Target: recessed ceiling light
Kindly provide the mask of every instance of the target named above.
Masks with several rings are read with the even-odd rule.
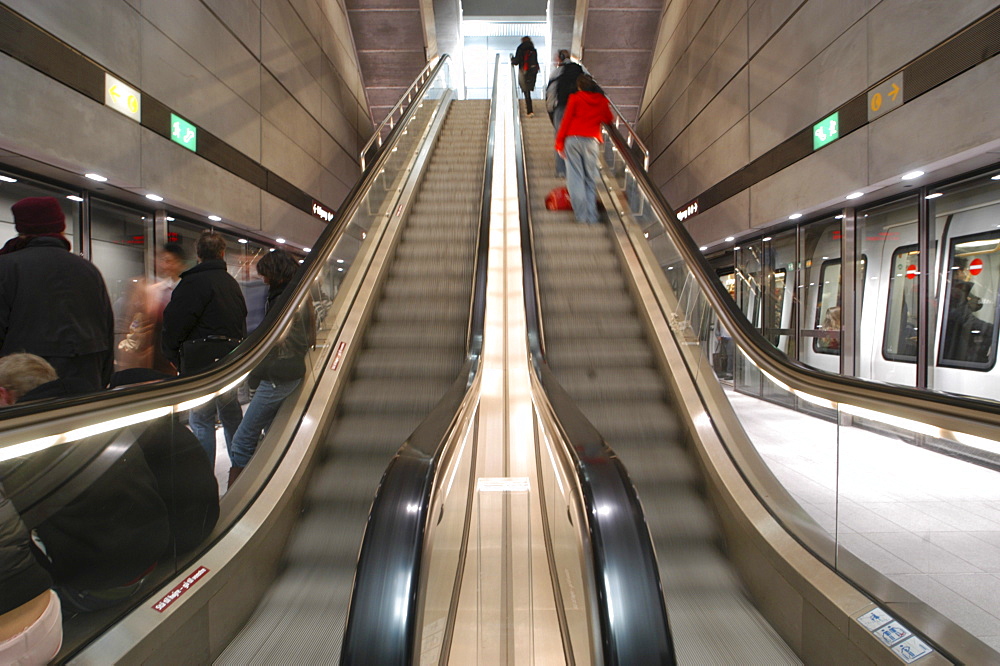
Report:
[[[741,249],[741,247],[740,246],[736,246],[732,249],[735,251],[737,251]]]
[[[107,182],[108,178],[99,174],[95,173],[88,173],[84,175],[87,178],[99,182]]]
[[[735,237],[733,236],[729,236],[724,239],[725,242],[731,242],[735,240]]]
[[[997,174],[993,176],[992,175],[991,180],[1000,180],[1000,174]]]
[[[0,175],[0,181],[4,182],[13,183],[18,182],[16,178],[13,178],[8,176]]]
[[[85,200],[81,197],[76,195],[67,195],[67,199],[77,202],[82,202]]]
[[[219,216],[215,215],[210,215],[209,214],[208,219],[212,221],[217,222],[221,221],[223,219]]]
[[[701,251],[707,251],[708,247],[706,246],[700,246],[699,249]]]
[[[165,218],[167,222],[168,221],[175,221],[175,218],[169,216]]]
[[[302,259],[298,260],[299,265],[304,263],[304,259]]]
[[[937,193],[933,193],[926,195],[925,199],[934,199],[943,196],[943,193],[939,192],[935,192]]]
[[[248,242],[248,240],[244,238],[240,238],[239,240],[238,238],[238,242],[242,244],[247,244]]]
[[[271,248],[270,247],[269,252],[274,252],[275,250],[275,248]]]
[[[846,216],[842,214],[838,214],[840,215],[836,215],[834,219],[842,219]]]
[[[790,215],[788,219],[793,220],[801,218],[804,215],[801,213],[794,213]]]
[[[857,199],[865,195],[864,194],[864,193],[860,191],[855,191],[845,197],[846,200],[852,200]]]
[[[924,172],[919,170],[916,170],[905,173],[901,178],[903,180],[910,180],[918,178],[924,175]]]
[[[303,250],[304,252],[309,253],[311,252],[312,248],[310,247],[304,247]]]
[[[283,238],[280,237],[275,239],[275,242],[279,244],[283,244],[287,241]]]
[[[772,237],[768,236],[770,237],[765,237],[761,240],[764,242],[768,242],[772,240]]]
[[[155,194],[151,193],[145,195],[147,199],[158,202],[163,201],[163,197],[162,196]]]

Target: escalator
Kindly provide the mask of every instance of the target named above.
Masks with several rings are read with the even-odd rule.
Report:
[[[565,183],[554,175],[554,131],[546,116],[521,116],[546,359],[556,378],[626,466],[639,495],[656,552],[678,663],[801,663],[755,609],[724,553],[721,535],[700,484],[700,478],[680,427],[674,400],[660,372],[632,296],[626,284],[607,224],[587,225],[575,223],[571,212],[545,210],[544,201],[549,190]]]
[[[329,663],[339,656],[357,560],[374,493],[391,457],[449,388],[464,363],[490,107],[489,101],[452,101],[404,227],[377,304],[337,414],[322,445],[322,462],[314,473],[305,496],[305,510],[291,538],[281,572],[249,622],[216,663]]]

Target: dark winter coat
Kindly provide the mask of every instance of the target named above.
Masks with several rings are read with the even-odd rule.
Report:
[[[511,64],[518,68],[518,79],[521,90],[527,93],[534,90],[536,80],[539,69],[537,57],[537,52],[533,43],[530,41],[526,42],[522,42],[517,48],[514,56],[511,60]]]
[[[49,574],[38,562],[32,553],[30,536],[12,503],[5,496],[0,484],[0,616],[36,598],[52,586],[52,580]]]
[[[111,303],[101,273],[92,263],[66,250],[62,240],[54,237],[36,237],[30,239],[25,248],[0,257],[0,356],[18,352],[32,353],[47,359],[63,359],[95,354],[100,355],[100,387],[106,386],[113,371],[114,319]]]
[[[249,382],[252,387],[256,387],[262,379],[274,382],[288,382],[303,377],[306,369],[305,357],[313,341],[314,320],[311,316],[311,303],[306,302],[296,314],[284,338],[250,374]],[[267,311],[270,312],[284,294],[286,285],[271,286],[267,298]]]
[[[582,66],[574,62],[569,61],[562,65],[560,76],[549,85],[555,84],[556,88],[556,96],[557,100],[555,108],[566,108],[570,95],[577,92],[577,80],[584,72]]]
[[[247,307],[238,283],[228,272],[224,259],[203,261],[183,273],[163,314],[162,348],[166,358],[179,367],[184,374],[204,369],[211,363],[187,363],[187,367],[182,367],[182,354],[191,352],[183,349],[185,342],[204,340],[210,336],[218,336],[233,341],[228,347],[227,351],[235,347],[246,335]]]

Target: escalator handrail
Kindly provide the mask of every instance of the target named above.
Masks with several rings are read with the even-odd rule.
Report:
[[[373,133],[359,154],[362,171],[366,170],[368,152],[377,141],[379,151],[385,142],[381,137],[384,127],[389,123],[390,129],[394,129],[393,120],[394,115],[401,109],[404,102],[411,103],[415,99],[422,97],[423,88],[429,81],[433,80],[439,70],[444,64],[448,57],[446,53],[440,60],[437,55],[428,61],[397,102],[375,129]],[[372,157],[376,158],[380,152],[376,152]]]
[[[471,304],[471,321],[466,362],[449,390],[401,447],[385,471],[372,504],[359,557],[341,655],[340,664],[410,664],[415,662],[413,650],[416,642],[421,569],[423,561],[424,538],[430,517],[429,510],[436,475],[448,438],[479,365],[482,343],[486,294],[486,277],[490,223],[492,182],[483,182],[484,201],[480,215]],[[487,144],[485,179],[491,181],[497,110],[496,75],[500,59],[496,58]]]
[[[928,391],[821,371],[792,360],[773,346],[753,326],[725,290],[720,280],[661,194],[637,162],[620,133],[613,126],[605,125],[606,131],[656,216],[724,327],[730,332],[737,346],[760,370],[797,393],[827,401],[833,405],[849,405],[893,418],[942,429],[941,439],[950,439],[950,433],[960,433],[1000,442],[1000,403],[978,398]],[[969,462],[982,465],[985,461],[969,455],[969,447],[957,446],[950,453]],[[905,422],[896,422],[905,428]]]
[[[165,407],[174,407],[234,383],[244,377],[279,343],[284,332],[309,294],[309,288],[327,264],[327,259],[345,233],[348,226],[392,151],[381,151],[372,168],[363,173],[345,199],[344,203],[323,231],[286,292],[290,295],[272,309],[255,331],[248,336],[235,351],[203,373],[64,399],[45,400],[6,407],[0,411],[0,428],[4,435],[0,451],[1,460],[5,448],[20,443],[70,433],[93,424],[131,416]],[[398,141],[406,124],[416,111],[417,103],[426,93],[433,77],[426,82],[382,145],[391,146]],[[439,67],[449,58],[447,54],[440,57]]]
[[[640,502],[626,470],[612,450],[558,382],[545,361],[541,311],[533,249],[533,231],[526,176],[527,172],[516,89],[512,80],[512,95],[514,102],[514,132],[527,332],[532,368],[539,378],[568,447],[585,504],[600,624],[603,659],[606,664],[662,663],[673,664],[676,660],[655,552]]]

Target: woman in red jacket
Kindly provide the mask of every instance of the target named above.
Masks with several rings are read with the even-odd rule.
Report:
[[[595,224],[598,220],[595,183],[598,176],[597,162],[598,158],[598,145],[602,141],[601,124],[612,122],[613,117],[607,100],[591,77],[587,75],[580,75],[577,80],[578,91],[570,95],[556,139],[555,150],[565,158],[567,169],[567,186],[577,222]]]

